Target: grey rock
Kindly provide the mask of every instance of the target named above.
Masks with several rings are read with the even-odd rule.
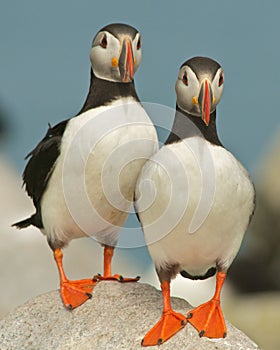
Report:
[[[12,350],[16,349],[27,350],[43,350],[48,349],[65,350],[73,349],[78,350],[109,349],[141,349],[141,341],[146,332],[156,323],[161,314],[162,303],[161,292],[148,284],[134,283],[121,284],[116,282],[100,282],[93,291],[93,298],[78,308],[72,311],[66,310],[62,304],[58,290],[41,295],[19,307],[0,322],[0,350]],[[162,345],[159,349],[218,350],[248,350],[259,349],[257,345],[244,334],[227,322],[228,336],[224,339],[211,340],[206,338],[199,338],[197,331],[189,324],[182,330]],[[191,307],[184,299],[172,298],[172,305],[176,311],[186,314]]]

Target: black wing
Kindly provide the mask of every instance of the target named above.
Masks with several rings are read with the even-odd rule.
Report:
[[[47,185],[49,179],[53,171],[56,160],[60,153],[60,148],[62,136],[65,130],[68,120],[65,120],[53,127],[50,126],[45,136],[33,150],[27,155],[25,159],[30,158],[23,173],[23,183],[28,194],[33,200],[37,212],[29,218],[13,225],[19,228],[23,228],[32,225],[42,228],[43,227],[42,223],[41,214],[40,202]]]

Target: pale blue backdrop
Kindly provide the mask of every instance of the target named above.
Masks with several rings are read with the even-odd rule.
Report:
[[[8,119],[9,135],[2,147],[20,172],[24,165],[23,158],[45,133],[48,121],[53,124],[74,114],[80,109],[86,95],[89,83],[89,50],[93,36],[104,25],[111,22],[126,22],[139,29],[143,36],[143,62],[136,76],[137,90],[142,100],[148,102],[157,102],[173,107],[175,103],[174,85],[179,65],[186,59],[194,55],[208,55],[219,61],[224,67],[226,76],[224,97],[219,107],[219,131],[224,144],[231,149],[246,166],[251,170],[279,124],[280,75],[279,71],[280,53],[280,27],[279,22],[280,2],[276,0],[244,0],[226,1],[222,0],[202,1],[153,1],[147,0],[135,1],[51,0],[47,1],[29,0],[12,0],[1,3],[0,20],[0,110],[4,110]]]

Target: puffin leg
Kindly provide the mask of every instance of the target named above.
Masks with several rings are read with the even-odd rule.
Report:
[[[114,252],[114,248],[110,246],[105,245],[104,248],[104,274],[103,276],[99,274],[94,276],[94,278],[100,281],[103,280],[109,280],[123,282],[135,282],[139,281],[140,277],[139,276],[135,278],[126,278],[119,274],[116,274],[112,275],[111,270],[111,264]]]
[[[205,303],[190,311],[187,317],[189,322],[198,330],[200,337],[204,336],[210,338],[222,338],[226,337],[227,331],[222,311],[220,304],[220,293],[226,277],[226,273],[218,272],[216,276],[216,290],[214,295],[212,299]]]
[[[62,300],[66,308],[73,309],[79,306],[92,297],[92,291],[94,287],[97,283],[97,281],[93,279],[87,279],[72,281],[73,280],[68,280],[65,274],[62,261],[63,257],[62,249],[54,249],[54,258],[56,262],[58,268],[60,279],[60,292]]]
[[[145,336],[142,341],[142,346],[149,346],[160,345],[171,337],[185,326],[187,322],[187,320],[185,316],[179,313],[177,313],[172,309],[170,301],[170,281],[165,281],[161,283],[161,287],[163,299],[163,310],[162,315],[159,321],[155,325]]]

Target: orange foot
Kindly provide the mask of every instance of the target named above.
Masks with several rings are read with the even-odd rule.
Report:
[[[140,276],[135,277],[137,278],[129,278],[123,277],[123,276],[118,274],[106,276],[103,276],[100,274],[94,276],[94,279],[97,279],[99,281],[109,280],[110,281],[118,281],[122,283],[127,282],[135,282],[139,281],[140,277]]]
[[[85,280],[80,280],[74,281],[66,280],[61,283],[60,288],[61,297],[65,306],[69,309],[71,310],[79,306],[92,297],[92,291],[94,287],[98,282],[96,280],[92,279],[83,279]]]
[[[225,323],[222,311],[220,305],[220,301],[213,299],[199,306],[193,310],[188,313],[187,317],[189,322],[196,328],[199,333],[199,336],[202,337],[202,336],[210,338],[222,338],[226,337],[227,332]]]
[[[171,337],[185,326],[187,322],[187,320],[185,316],[179,313],[174,312],[173,310],[168,310],[170,311],[164,312],[160,320],[156,324],[145,336],[142,341],[141,346],[149,346],[160,345]]]

